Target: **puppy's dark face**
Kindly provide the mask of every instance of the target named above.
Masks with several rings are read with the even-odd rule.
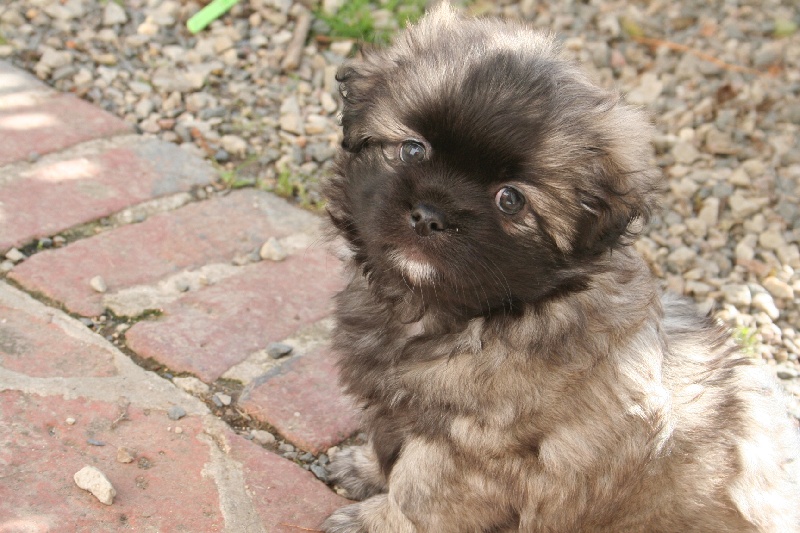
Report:
[[[653,199],[655,176],[649,163],[649,130],[637,112],[619,103],[614,95],[593,86],[571,65],[555,56],[550,38],[519,26],[481,21],[450,28],[453,15],[441,10],[439,17],[429,17],[392,47],[344,66],[339,73],[344,103],[344,142],[337,163],[337,175],[328,183],[329,211],[335,225],[346,238],[377,293],[388,298],[414,298],[427,309],[470,317],[518,309],[585,287],[609,250],[620,244],[634,219],[647,216]]]

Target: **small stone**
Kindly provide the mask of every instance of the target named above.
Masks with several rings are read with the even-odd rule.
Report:
[[[103,12],[103,26],[113,26],[119,24],[123,24],[127,22],[128,18],[124,8],[115,2],[113,1],[108,1]]]
[[[106,445],[106,443],[97,439],[89,438],[86,442],[91,445],[101,447]]]
[[[311,114],[307,117],[305,125],[305,133],[311,135],[315,135],[324,133],[330,129],[331,123],[329,119],[320,115]]]
[[[730,284],[721,286],[721,291],[726,302],[737,307],[747,307],[751,304],[752,298],[750,290],[747,285],[739,284]]]
[[[11,248],[5,255],[6,258],[14,263],[18,263],[26,259],[27,256],[15,248]]]
[[[740,221],[758,212],[762,206],[768,203],[768,199],[758,199],[748,198],[742,195],[740,191],[736,191],[729,199],[729,203],[733,217],[738,221]]]
[[[207,394],[210,390],[208,385],[207,385],[197,378],[193,377],[176,377],[172,379],[173,383],[183,390],[192,394],[199,395]]]
[[[95,291],[99,293],[103,293],[107,292],[108,288],[106,282],[102,277],[98,275],[90,279],[89,284],[91,288]]]
[[[743,262],[752,260],[755,256],[755,250],[751,246],[746,243],[742,241],[737,244],[735,250],[735,255],[738,262]]]
[[[73,425],[76,423],[76,419],[72,417],[68,417],[67,419],[66,417],[65,423],[68,425]]]
[[[111,505],[116,494],[116,490],[108,479],[99,469],[87,465],[74,474],[73,478],[77,486],[92,493],[100,502],[106,505]]]
[[[269,344],[267,348],[267,352],[270,357],[274,359],[278,359],[286,356],[292,352],[293,348],[292,346],[284,343],[274,342]]]
[[[117,462],[126,464],[131,463],[135,460],[136,452],[130,448],[124,447],[118,447],[117,452],[116,458]]]
[[[672,252],[667,256],[667,264],[675,268],[680,271],[686,270],[688,268],[693,264],[697,256],[696,252],[690,248],[685,246],[681,246]]]
[[[781,234],[776,231],[770,230],[761,234],[758,241],[761,246],[769,250],[775,251],[785,247],[786,243]]]
[[[776,368],[776,373],[778,378],[786,380],[795,378],[800,377],[800,372],[796,369],[792,367],[784,365],[781,365]]]
[[[323,92],[320,97],[320,102],[322,106],[323,110],[329,114],[333,114],[338,109],[338,105],[336,101],[331,94],[327,92]]]
[[[219,163],[225,163],[229,161],[230,159],[230,155],[227,151],[223,149],[220,149],[215,152],[214,156],[214,160],[218,162]]]
[[[187,414],[184,408],[177,406],[171,406],[167,413],[169,419],[177,421],[182,418]]]
[[[749,187],[751,183],[751,180],[748,174],[743,168],[739,167],[739,168],[734,169],[731,175],[728,180],[731,184],[740,187]]]
[[[779,318],[780,312],[775,304],[771,295],[765,291],[761,291],[753,293],[751,303],[752,307],[764,312],[770,319],[775,320]]]
[[[232,400],[231,396],[228,395],[223,393],[216,393],[214,396],[215,399],[219,400],[219,406],[228,406],[231,404]]]
[[[789,284],[773,276],[765,278],[762,284],[765,289],[775,298],[790,300],[794,298],[794,290]]]
[[[178,434],[182,434],[183,433],[183,429],[179,426],[176,426],[174,430],[174,433]]]
[[[312,464],[310,467],[310,471],[319,479],[325,482],[327,481],[328,473],[326,469],[322,466],[317,464]]]
[[[658,79],[658,74],[651,72],[647,72],[641,76],[639,85],[627,94],[626,99],[629,103],[636,105],[642,105],[653,104],[660,95],[663,89],[663,82]]]
[[[294,452],[296,448],[292,445],[288,443],[284,442],[279,445],[279,451],[284,452]]]
[[[680,141],[672,148],[672,153],[675,159],[676,163],[689,165],[695,162],[700,156],[699,151],[695,148],[691,142],[685,141]]]
[[[738,149],[732,138],[731,134],[727,132],[722,132],[715,128],[711,128],[706,135],[705,142],[706,150],[710,153],[718,155],[728,155],[735,154]]]
[[[229,153],[243,158],[247,153],[248,143],[243,138],[233,135],[224,135],[220,140],[223,149]]]
[[[274,237],[270,237],[262,246],[259,251],[259,255],[262,259],[276,261],[283,261],[288,255],[279,241]]]
[[[276,442],[276,438],[270,432],[263,430],[257,430],[255,429],[251,431],[252,438],[257,442],[262,445],[271,445]]]
[[[304,135],[303,124],[300,108],[297,100],[294,96],[286,98],[281,104],[280,109],[280,121],[279,119],[280,128],[284,131],[298,135]]]
[[[347,40],[333,41],[330,46],[330,50],[335,54],[342,57],[347,57],[352,50],[353,46],[353,41]]]
[[[14,267],[15,266],[13,262],[9,260],[5,260],[0,263],[0,272],[6,273],[11,271]]]
[[[714,197],[710,197],[703,200],[703,205],[698,214],[698,219],[703,220],[708,227],[714,227],[717,225],[719,216],[719,209],[720,203],[718,198]]]

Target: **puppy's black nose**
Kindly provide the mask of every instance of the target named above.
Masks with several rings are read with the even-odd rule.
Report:
[[[417,234],[421,236],[428,236],[435,232],[446,229],[446,222],[444,214],[434,207],[424,204],[418,204],[411,212],[410,221]]]

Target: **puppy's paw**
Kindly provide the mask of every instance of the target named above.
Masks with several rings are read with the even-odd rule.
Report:
[[[353,504],[339,509],[329,516],[321,526],[322,530],[326,533],[369,533],[360,518],[361,512],[361,504]]]
[[[362,500],[386,490],[386,482],[370,445],[356,446],[344,449],[337,453],[328,468],[331,480],[340,487],[345,489],[351,499]]]

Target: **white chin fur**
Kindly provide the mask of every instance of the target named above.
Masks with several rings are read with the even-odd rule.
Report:
[[[434,281],[436,273],[436,269],[430,264],[405,257],[399,252],[394,252],[391,256],[392,261],[402,272],[407,281],[415,285],[423,283],[429,283]]]

